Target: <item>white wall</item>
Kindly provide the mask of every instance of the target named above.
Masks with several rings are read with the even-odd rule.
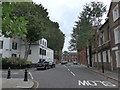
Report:
[[[47,61],[54,61],[54,51],[51,49],[47,48]]]
[[[25,52],[25,46],[22,40],[18,38],[17,39],[13,39],[2,37],[0,37],[0,40],[3,41],[3,49],[0,49],[0,55],[1,53],[3,58],[8,57],[8,58],[12,56],[12,54],[17,54],[17,57],[24,58]],[[47,61],[53,61],[54,59],[54,53],[52,49],[47,48],[47,46],[48,45],[44,46],[45,45],[41,45],[39,42],[38,44],[32,45],[31,46],[30,50],[31,48],[31,55],[28,56],[28,60],[34,62],[32,63],[36,63],[40,60],[38,59],[45,59]],[[12,44],[13,40],[15,42],[17,42],[17,50],[13,50],[12,48]],[[46,56],[44,55],[40,55],[40,48],[44,48],[42,49],[46,50]],[[46,44],[48,43],[47,42],[47,40],[43,39],[41,39],[45,41],[43,42],[46,42]]]
[[[31,49],[30,47],[31,51],[31,55],[28,56],[28,60],[34,62],[32,63],[37,63],[39,60],[39,46],[37,45],[31,45]]]

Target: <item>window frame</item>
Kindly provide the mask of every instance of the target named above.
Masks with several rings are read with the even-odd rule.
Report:
[[[13,50],[17,50],[18,45],[17,42],[13,42],[12,44],[12,48]]]
[[[119,12],[119,8],[118,4],[114,7],[113,12],[113,21],[115,22],[120,16]]]
[[[3,41],[0,41],[0,49],[3,49]]]
[[[114,29],[114,34],[115,44],[116,44],[120,43],[120,34],[119,36],[120,32],[120,25],[118,26]]]

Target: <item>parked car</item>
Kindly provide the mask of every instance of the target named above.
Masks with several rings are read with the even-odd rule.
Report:
[[[67,61],[61,61],[62,66],[63,64],[67,64]]]
[[[55,68],[55,63],[51,61],[49,63],[50,68]]]
[[[76,65],[78,64],[77,61],[73,61],[73,64]]]
[[[50,62],[45,61],[43,62],[38,62],[37,65],[37,70],[41,69],[45,69],[45,70],[50,68],[49,63]]]

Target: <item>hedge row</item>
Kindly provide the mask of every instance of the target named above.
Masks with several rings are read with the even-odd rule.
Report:
[[[32,62],[28,61],[24,59],[18,58],[1,58],[0,60],[0,64],[1,64],[3,69],[8,69],[6,68],[10,67],[14,69],[22,69],[27,67],[27,68],[31,66]]]

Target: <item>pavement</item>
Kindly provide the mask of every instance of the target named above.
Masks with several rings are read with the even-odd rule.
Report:
[[[4,71],[0,70],[0,90],[2,89],[6,89],[6,88],[30,89],[30,88],[33,88],[35,83],[34,82],[33,79],[31,79],[28,77],[28,81],[24,81],[23,75],[18,76],[19,75],[19,73],[18,74],[17,73],[14,73],[14,71],[12,71],[12,77],[9,79],[6,78],[6,75],[7,75],[7,70],[4,70]],[[20,71],[23,72],[22,74],[24,73],[21,69]],[[16,70],[16,71],[19,71],[19,70]],[[17,76],[17,77],[14,77]],[[14,75],[15,74],[15,76]],[[14,73],[14,74],[13,73]]]
[[[28,81],[24,81],[24,79],[17,78],[5,79],[7,78],[2,78],[2,88],[32,88],[34,84],[34,82],[33,81],[28,79]]]
[[[120,75],[120,73],[116,72],[108,71],[109,70],[104,70],[104,73],[102,73],[102,70],[99,70],[95,68],[91,67],[87,68],[89,67],[82,65],[81,66],[85,67],[89,70],[94,72],[105,77],[109,79],[111,79],[120,83],[119,73]]]

